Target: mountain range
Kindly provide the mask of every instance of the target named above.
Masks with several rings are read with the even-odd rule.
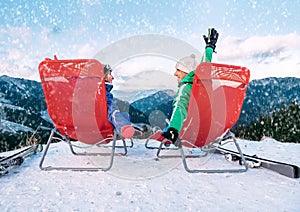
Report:
[[[300,98],[300,78],[286,77],[288,78],[267,78],[258,80],[254,80],[249,83],[245,99],[243,104],[242,111],[240,115],[239,119],[236,125],[243,124],[248,124],[257,119],[262,115],[266,115],[271,113],[275,110],[279,110],[283,105],[289,105],[293,101],[299,102]]]
[[[10,77],[8,76],[1,76],[0,79],[0,138],[0,151],[12,149],[19,146],[26,145],[26,141],[37,129],[38,135],[45,139],[49,133],[49,129],[53,128],[53,125],[48,115],[43,93],[41,83],[35,81]]]
[[[10,77],[5,75],[0,77],[0,141],[0,152],[10,150],[20,146],[25,145],[27,137],[33,134],[41,139],[45,143],[49,134],[50,129],[53,128],[53,124],[47,112],[47,108],[45,102],[41,84],[40,82],[24,79]],[[300,78],[265,78],[267,79],[254,80],[250,82],[248,88],[240,117],[236,125],[247,125],[260,116],[271,113],[275,110],[281,108],[284,104],[289,105],[291,101],[295,100],[299,101],[300,87]],[[137,123],[145,123],[162,128],[166,125],[164,119],[170,117],[171,111],[171,103],[176,93],[170,90],[160,91],[140,91],[139,94],[142,98],[136,100],[126,101],[115,98],[115,100],[121,111],[127,111],[130,115],[132,122]],[[122,95],[125,96],[124,92]]]

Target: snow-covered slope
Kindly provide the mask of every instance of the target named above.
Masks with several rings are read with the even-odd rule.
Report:
[[[5,120],[0,119],[0,127],[1,133],[8,132],[15,134],[17,134],[17,132],[33,132],[32,128],[19,124]]]
[[[180,158],[164,159],[155,160],[155,150],[145,149],[144,144],[145,140],[135,140],[135,146],[130,149],[126,157],[116,157],[112,169],[106,172],[41,171],[38,165],[41,158],[41,153],[26,160],[21,167],[13,170],[7,175],[0,178],[0,205],[1,211],[296,211],[300,211],[300,179],[292,179],[262,168],[252,169],[245,173],[231,174],[189,174],[184,170]],[[243,152],[281,161],[300,165],[300,144],[290,143],[281,143],[271,139],[267,139],[260,142],[238,140]],[[63,143],[57,143],[51,145],[48,157],[45,162],[47,164],[60,163],[72,165],[93,165],[107,162],[107,159],[100,157],[86,157],[72,156],[67,145]],[[237,165],[227,161],[220,155],[214,154],[205,159],[191,161],[191,166],[200,166],[204,168],[217,168],[232,167]],[[0,155],[10,155],[10,151]]]

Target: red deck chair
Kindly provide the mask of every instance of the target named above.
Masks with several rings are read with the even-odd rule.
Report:
[[[46,59],[39,64],[39,71],[47,107],[50,116],[55,126],[50,135],[43,155],[40,164],[41,170],[51,170],[55,169],[62,170],[108,170],[112,167],[116,144],[117,137],[123,138],[117,132],[113,130],[112,126],[107,117],[107,107],[105,90],[104,75],[102,64],[97,61],[92,59],[68,60],[57,60],[55,56],[55,60]],[[71,152],[76,155],[110,155],[110,161],[108,167],[52,167],[54,166],[43,167],[43,163],[51,142],[59,138],[54,136],[55,133],[61,136],[59,140],[66,141],[70,146]],[[75,153],[71,140],[79,141],[90,146],[95,145],[100,146],[112,142],[111,149],[111,153]],[[122,138],[124,151],[123,155],[127,154],[126,142]]]
[[[188,110],[188,117],[185,121],[178,140],[176,141],[177,145],[180,150],[185,169],[189,172],[203,172],[207,173],[224,172],[242,172],[247,170],[248,168],[239,146],[233,133],[229,131],[238,120],[241,110],[250,76],[250,72],[247,68],[238,66],[210,63],[201,63],[196,70]],[[234,142],[236,147],[242,158],[245,167],[241,169],[213,170],[189,169],[187,162],[187,157],[184,153],[182,146],[190,148],[201,148],[202,150],[215,149],[225,139],[230,139]],[[163,140],[158,149],[157,155],[159,156],[160,152],[163,148],[163,144],[170,141]],[[153,135],[150,139],[157,139],[161,141],[158,135]],[[149,139],[146,142],[146,147],[150,147],[147,143]]]

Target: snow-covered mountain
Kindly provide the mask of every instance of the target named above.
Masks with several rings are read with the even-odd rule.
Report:
[[[49,129],[53,127],[52,122],[47,112],[42,88],[39,82],[24,79],[14,78],[7,76],[0,76],[0,111],[1,115],[0,124],[0,138],[2,142],[0,144],[0,152],[12,149],[19,145],[31,132],[37,131],[38,135],[42,137],[42,143],[46,142]],[[282,104],[289,104],[293,100],[299,100],[300,86],[300,78],[269,78],[250,82],[240,118],[236,126],[240,124],[249,123],[261,115],[270,113],[280,108]],[[175,93],[171,90],[158,91],[154,90],[146,90],[128,94],[124,91],[115,91],[115,97],[121,98],[116,100],[118,105],[122,111],[128,111],[133,122],[138,123],[146,123],[164,128],[165,124],[164,119],[170,116],[171,110],[171,103]],[[126,95],[128,99],[122,100]]]
[[[38,82],[24,79],[14,78],[7,76],[0,76],[0,121],[0,141],[1,139],[0,148],[0,152],[10,150],[25,143],[28,136],[29,136],[37,130],[39,131],[37,133],[44,141],[49,133],[49,129],[53,126],[51,121],[48,115],[41,84]]]
[[[244,102],[241,115],[237,124],[246,124],[251,122],[257,119],[260,115],[265,114],[269,114],[275,110],[280,108],[284,105],[289,105],[293,101],[300,102],[300,78],[286,77],[288,78],[267,78],[259,80],[254,80],[250,82],[248,88]]]
[[[113,90],[112,92],[115,98],[120,99],[118,100],[126,101],[130,103],[132,103],[141,99],[147,98],[147,97],[152,95],[160,91],[162,91],[158,89],[151,89],[147,90],[137,90],[131,91]],[[165,93],[170,96],[174,96],[175,95],[175,91],[171,90],[164,90]]]

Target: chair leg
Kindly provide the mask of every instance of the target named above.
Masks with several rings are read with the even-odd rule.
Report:
[[[164,148],[162,147],[163,145],[167,140],[165,140],[160,143],[159,147],[157,147],[158,151],[157,149],[157,157],[160,158],[168,158],[181,157],[181,154],[165,155],[161,155],[162,150],[180,150],[179,145],[178,147],[170,148]],[[208,154],[206,151],[205,153],[200,155],[201,154],[197,155],[185,155],[186,158],[197,158],[206,156]],[[180,143],[181,145],[181,141],[177,141]]]
[[[121,139],[123,143],[124,153],[123,154],[121,153],[123,155],[127,155],[127,149],[128,145],[127,147],[125,139],[121,137]],[[131,140],[131,143],[132,145],[128,147],[131,147],[129,148],[133,147],[133,144],[132,139],[129,140]],[[115,148],[118,147],[116,148],[120,148],[120,146],[115,146]],[[117,136],[117,133],[114,134]],[[117,138],[116,136],[115,141]]]
[[[148,138],[145,143],[145,148],[150,149],[154,149],[158,150],[157,155],[158,156],[160,151],[163,150],[178,150],[178,149],[177,147],[173,148],[175,147],[164,147],[163,144],[168,141],[166,140],[162,141],[158,147],[154,146],[150,146],[149,144],[149,140],[151,139]]]
[[[117,133],[114,134],[113,140],[111,148],[111,153],[89,153],[91,154],[85,153],[76,153],[73,148],[69,140],[69,142],[68,142],[72,153],[76,155],[102,155],[100,154],[110,155],[110,159],[109,164],[107,167],[62,167],[56,166],[58,167],[50,166],[44,167],[43,164],[50,146],[51,142],[52,142],[55,131],[54,128],[51,132],[51,133],[47,142],[47,144],[40,162],[39,166],[41,170],[49,171],[52,170],[60,170],[65,171],[69,170],[76,171],[97,171],[101,170],[103,171],[107,171],[112,168],[115,153],[117,136]],[[128,153],[127,152],[126,144],[125,141],[123,141],[125,152],[124,154]]]
[[[46,147],[42,156],[39,166],[41,170],[47,170],[45,169],[47,168],[43,167],[43,163],[46,155],[48,151],[50,144],[51,144],[54,133],[54,129],[52,129],[46,145]]]
[[[127,148],[132,148],[134,144],[133,141],[132,137],[131,139],[130,137],[130,143],[131,144],[127,145],[125,139],[119,136],[123,142],[123,145],[120,146],[116,145],[116,148],[124,148],[125,145]]]
[[[235,135],[231,132],[229,132],[229,136],[227,133],[227,138],[231,138],[233,141],[242,159],[244,168],[234,169],[213,169],[209,170],[201,169],[190,169],[188,166],[186,158],[187,158],[184,153],[181,142],[179,143],[179,147],[181,154],[184,167],[187,172],[192,173],[232,173],[241,172],[245,172],[248,170],[248,166],[245,159],[243,154],[236,140]]]
[[[126,144],[126,142],[124,138],[120,137],[120,136],[117,131],[114,131],[114,135],[116,135],[117,136],[112,138],[116,140],[117,140],[118,137],[121,138],[123,146],[117,146],[115,143],[115,146],[111,145],[107,146],[103,146],[97,145],[97,147],[113,148],[114,146],[115,150],[117,148],[122,148],[124,149],[124,153],[118,153],[118,155],[123,155],[123,156],[127,154],[127,147],[129,147],[133,146],[134,145],[128,146]],[[75,152],[73,145],[71,143],[70,139],[67,138],[66,142],[69,144],[69,147],[71,151],[74,155],[82,155],[95,156],[99,155],[100,156],[107,156],[112,154],[110,153],[95,153],[79,152]],[[133,145],[132,139],[131,142]]]
[[[158,149],[158,147],[153,147],[148,145],[150,139],[148,137],[145,143],[145,148],[150,149]]]

